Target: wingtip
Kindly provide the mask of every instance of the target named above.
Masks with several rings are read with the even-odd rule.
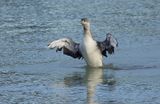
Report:
[[[119,47],[119,44],[117,40],[116,48],[117,47]]]
[[[50,42],[49,44],[48,42],[47,46],[50,50],[51,49],[53,48]]]
[[[47,45],[49,48],[50,43],[48,43]]]
[[[50,43],[49,44],[48,42],[47,47],[50,48]]]

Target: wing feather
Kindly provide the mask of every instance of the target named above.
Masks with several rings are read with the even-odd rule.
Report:
[[[63,38],[61,39],[55,40],[51,42],[48,46],[48,48],[53,49],[57,48],[56,49],[56,53],[58,51],[62,51],[63,49],[63,53],[66,55],[70,56],[74,58],[79,58],[79,60],[82,56],[81,53],[79,49],[79,44],[75,42],[70,38]]]
[[[106,39],[105,40],[101,42],[97,42],[97,44],[99,48],[100,49],[102,54],[107,57],[107,51],[109,54],[113,54],[115,50],[116,47],[118,47],[118,43],[117,39],[112,36],[113,35],[109,33],[106,35]]]

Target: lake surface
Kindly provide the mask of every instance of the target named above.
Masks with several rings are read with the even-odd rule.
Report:
[[[40,0],[1,0],[0,3],[0,78],[0,104],[160,104],[160,1],[158,0],[109,0]],[[63,37],[72,37],[75,41],[80,42],[82,37],[83,31],[79,20],[84,17],[90,18],[92,32],[96,40],[105,40],[106,33],[110,32],[119,40],[119,46],[114,55],[109,56],[104,59],[105,67],[102,69],[95,69],[87,68],[84,60],[76,60],[56,52],[47,48],[47,44],[53,40]]]

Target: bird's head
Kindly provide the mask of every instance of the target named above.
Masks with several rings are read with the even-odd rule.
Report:
[[[81,21],[81,23],[84,28],[85,29],[89,29],[90,27],[90,23],[88,19],[86,18],[82,18]]]

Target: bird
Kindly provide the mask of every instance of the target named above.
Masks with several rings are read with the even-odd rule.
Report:
[[[56,52],[61,51],[63,51],[63,54],[66,55],[73,57],[71,58],[80,59],[84,59],[88,67],[103,67],[104,65],[103,60],[103,56],[107,57],[107,53],[109,54],[113,54],[118,46],[118,42],[116,38],[110,33],[107,33],[104,41],[98,41],[94,40],[91,31],[90,26],[90,22],[88,18],[82,18],[81,21],[80,21],[83,28],[83,37],[80,43],[78,43],[72,40],[72,38],[66,37],[59,39],[53,41],[48,44],[48,48],[51,49],[56,49]]]

